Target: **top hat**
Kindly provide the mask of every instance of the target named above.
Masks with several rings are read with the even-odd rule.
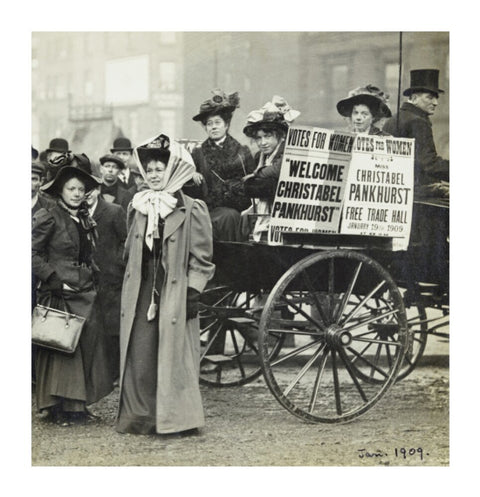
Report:
[[[109,154],[102,156],[99,160],[101,165],[105,164],[105,162],[112,162],[118,165],[120,169],[125,169],[125,164],[118,156],[110,154]]]
[[[345,117],[350,117],[354,106],[356,105],[363,104],[367,106],[372,114],[376,118],[391,117],[392,115],[387,103],[390,96],[371,84],[369,84],[364,87],[359,87],[350,91],[347,98],[339,101],[336,106],[339,113]]]
[[[204,121],[208,116],[216,114],[220,112],[223,113],[232,113],[235,109],[239,107],[239,99],[238,92],[235,92],[227,96],[221,89],[215,89],[210,92],[214,95],[209,99],[203,102],[200,106],[199,113],[192,118],[195,121]]]
[[[114,140],[113,144],[113,148],[110,149],[110,152],[115,153],[113,152],[120,151],[128,151],[132,152],[133,150],[131,143],[131,141],[127,138],[123,137],[119,137]]]
[[[74,177],[80,179],[85,185],[86,192],[89,192],[100,184],[96,178],[86,172],[81,168],[69,165],[61,168],[56,175],[54,179],[41,187],[41,190],[53,196],[59,196],[62,188],[66,181]]]
[[[439,70],[435,69],[419,69],[415,70],[410,70],[410,87],[403,91],[403,96],[409,96],[413,93],[418,92],[427,92],[434,93],[438,97],[438,93],[444,93],[444,91],[438,87],[439,74]]]
[[[40,162],[32,161],[32,167],[31,172],[37,174],[41,175],[39,176],[44,176],[45,172],[45,166]]]
[[[70,153],[68,141],[62,138],[55,138],[50,141],[49,147],[45,151],[49,152],[53,151],[63,153]]]
[[[271,102],[267,102],[261,109],[250,112],[247,118],[247,123],[243,130],[244,134],[249,137],[254,138],[258,130],[272,130],[286,133],[291,123],[300,115],[299,111],[290,108],[290,107],[283,97],[278,96],[274,96]]]

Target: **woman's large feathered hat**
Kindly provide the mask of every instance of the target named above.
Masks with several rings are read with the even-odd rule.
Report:
[[[356,88],[350,91],[347,98],[339,101],[337,104],[337,110],[342,116],[349,117],[351,116],[354,105],[364,104],[369,108],[373,116],[377,118],[391,117],[392,115],[387,103],[390,96],[373,85],[369,84],[365,86]]]
[[[282,131],[286,133],[290,124],[302,113],[298,111],[290,108],[290,107],[284,98],[279,96],[274,96],[271,101],[266,103],[261,109],[255,110],[249,113],[246,125],[243,130],[243,133],[248,136],[253,138],[259,129]]]
[[[200,106],[199,113],[192,118],[195,121],[204,121],[209,116],[219,113],[233,113],[234,110],[239,107],[239,96],[237,91],[229,95],[228,95],[220,89],[215,89],[210,92],[214,95],[209,99],[203,102]]]
[[[61,189],[68,179],[75,177],[81,180],[85,185],[85,191],[88,192],[97,187],[101,182],[91,175],[86,172],[80,167],[68,165],[61,168],[57,173],[54,179],[50,181],[41,187],[41,190],[53,196],[59,196],[61,193]]]

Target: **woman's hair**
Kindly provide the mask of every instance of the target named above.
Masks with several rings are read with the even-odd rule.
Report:
[[[219,110],[211,113],[205,116],[201,121],[204,126],[206,126],[207,121],[212,117],[217,116],[219,117],[229,126],[231,122],[233,116],[233,112],[228,110]]]
[[[144,170],[148,164],[153,160],[157,161],[157,160],[162,162],[167,165],[170,155],[170,151],[165,149],[153,148],[149,149],[143,149],[140,158]]]
[[[86,188],[86,183],[85,178],[80,174],[76,174],[75,172],[71,172],[73,173],[67,174],[64,177],[60,179],[56,188],[57,195],[61,195],[61,193],[66,183],[70,180],[74,178],[78,179]]]
[[[268,126],[264,126],[266,127],[258,127],[255,131],[255,133],[253,138],[255,141],[258,131],[262,131],[265,133],[269,133],[274,135],[278,141],[286,137],[286,133],[283,129],[270,127]]]

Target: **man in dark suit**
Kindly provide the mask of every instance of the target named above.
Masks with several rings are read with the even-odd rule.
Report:
[[[420,69],[411,71],[411,85],[402,93],[408,97],[408,101],[403,103],[398,114],[389,119],[382,130],[397,137],[415,138],[415,182],[418,192],[425,190],[425,186],[443,181],[449,181],[449,161],[439,156],[436,151],[430,118],[434,113],[438,104],[439,94],[444,93],[438,86],[439,71],[435,69]]]
[[[102,177],[101,194],[102,198],[109,203],[114,203],[122,206],[126,212],[129,204],[134,194],[134,192],[127,190],[118,178],[119,174],[125,167],[123,161],[116,156],[109,154],[100,158],[100,172]]]
[[[123,162],[125,167],[121,171],[119,175],[119,180],[123,183],[127,190],[135,192],[137,191],[137,186],[131,170],[130,165],[133,159],[133,148],[129,139],[124,137],[119,137],[114,140],[113,146],[110,150],[111,153],[119,158]]]
[[[127,235],[126,220],[126,213],[122,207],[113,203],[107,203],[100,195],[100,186],[88,194],[87,199],[90,213],[97,224],[96,229],[98,234],[94,259],[100,271],[99,273],[96,306],[99,310],[98,314],[103,321],[109,360],[109,368],[112,383],[118,379],[120,354],[119,343],[120,313],[121,294],[125,265],[123,258],[124,243]]]
[[[32,209],[32,218],[35,213],[41,208],[49,209],[51,207],[56,203],[39,190],[44,181],[45,175],[45,168],[43,164],[32,160],[31,179]]]

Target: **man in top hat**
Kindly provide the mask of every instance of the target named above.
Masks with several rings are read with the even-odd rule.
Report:
[[[100,172],[102,177],[101,194],[103,199],[110,203],[114,203],[122,206],[126,213],[128,205],[133,197],[134,193],[126,188],[126,186],[118,178],[121,171],[125,170],[125,163],[116,155],[108,154],[100,158]]]
[[[420,69],[411,71],[411,85],[402,94],[408,97],[408,101],[403,103],[398,114],[394,116],[385,123],[383,130],[394,136],[408,138],[415,138],[415,184],[420,187],[442,181],[449,181],[449,161],[437,155],[432,130],[432,125],[429,117],[433,115],[438,104],[439,95],[444,92],[438,86],[439,71],[435,69]]]
[[[119,175],[119,180],[125,185],[127,189],[136,192],[136,184],[134,179],[131,174],[129,163],[132,160],[133,148],[129,139],[124,137],[119,137],[114,140],[113,146],[110,150],[111,153],[121,159],[125,166],[122,170]]]

